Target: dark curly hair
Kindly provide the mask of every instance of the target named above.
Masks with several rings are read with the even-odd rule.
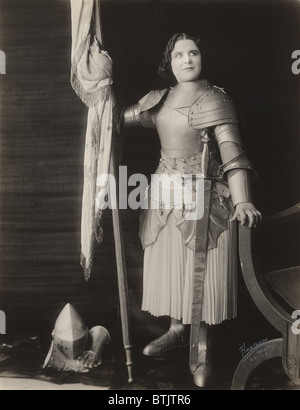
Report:
[[[162,78],[173,81],[175,80],[175,77],[172,70],[171,63],[172,57],[172,53],[175,47],[175,44],[180,40],[190,40],[194,41],[200,51],[200,39],[191,35],[184,33],[177,33],[170,39],[163,54],[160,64],[159,63],[158,73]]]

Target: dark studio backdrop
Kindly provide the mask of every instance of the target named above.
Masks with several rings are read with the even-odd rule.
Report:
[[[79,264],[81,201],[83,182],[83,159],[87,109],[75,94],[69,83],[71,40],[70,5],[68,0],[0,0],[0,49],[6,52],[7,64],[6,75],[0,75],[1,206],[0,273],[0,309],[6,312],[8,329],[44,335],[46,342],[58,313],[67,302],[73,303],[89,326],[100,324],[107,327],[114,334],[118,327],[118,293],[111,216],[109,210],[104,217],[104,243],[97,248],[94,272],[87,284]],[[167,40],[175,33],[182,31],[199,35],[202,42],[204,76],[217,85],[226,89],[236,102],[243,120],[243,138],[259,176],[253,187],[255,203],[265,215],[288,208],[299,201],[299,160],[300,76],[292,73],[292,52],[299,48],[300,1],[280,0],[239,1],[103,0],[102,5],[102,20],[105,45],[114,62],[115,91],[124,105],[134,103],[152,89],[165,88],[164,84],[155,72]],[[123,210],[122,217],[128,276],[133,342],[146,341],[159,334],[165,323],[140,312],[143,256],[138,236],[138,211]],[[129,174],[142,172],[149,177],[156,167],[160,149],[157,134],[148,130],[130,130],[124,135],[122,145],[118,147],[122,165],[128,165]],[[273,331],[253,305],[241,283],[240,319],[235,326],[241,329],[232,347],[233,356],[240,359],[238,349],[244,341],[248,345],[273,335]],[[294,252],[298,247],[298,235],[287,232],[283,245],[265,240],[259,257],[265,270],[295,265]]]

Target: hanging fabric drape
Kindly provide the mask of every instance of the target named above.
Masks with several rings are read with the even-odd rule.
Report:
[[[106,185],[107,179],[102,180],[104,175],[108,175],[111,152],[112,138],[112,61],[108,54],[102,48],[99,5],[98,0],[71,0],[72,38],[71,69],[71,84],[76,93],[89,108],[85,144],[84,169],[84,182],[82,204],[81,233],[81,262],[86,279],[90,278],[93,262],[93,249],[95,241],[101,243],[103,234],[101,223],[102,211],[97,208],[96,200],[98,191]],[[101,188],[97,184],[101,175]]]

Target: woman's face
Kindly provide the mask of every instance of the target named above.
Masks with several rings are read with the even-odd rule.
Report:
[[[200,50],[193,40],[189,40],[179,40],[175,43],[175,47],[171,54],[171,65],[173,73],[176,78],[178,83],[190,82],[198,80],[201,72],[202,67],[201,62],[202,62]]]

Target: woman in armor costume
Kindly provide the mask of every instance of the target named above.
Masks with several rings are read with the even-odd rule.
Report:
[[[135,105],[125,109],[122,118],[125,127],[138,125],[148,128],[157,128],[162,149],[160,162],[148,191],[149,208],[142,212],[140,223],[140,236],[144,250],[144,268],[142,309],[156,316],[170,316],[170,326],[169,331],[146,346],[143,354],[156,357],[161,356],[168,350],[188,344],[187,328],[194,320],[192,307],[195,296],[195,272],[197,219],[193,217],[195,210],[195,193],[197,189],[197,175],[211,181],[210,192],[202,191],[202,195],[208,195],[210,205],[205,207],[203,218],[207,220],[207,232],[199,232],[205,247],[203,287],[199,290],[203,295],[200,317],[196,318],[199,323],[199,327],[196,363],[191,366],[195,384],[203,388],[213,380],[209,342],[210,327],[237,316],[237,261],[236,220],[255,228],[261,219],[261,214],[252,203],[249,180],[254,172],[242,146],[239,134],[237,115],[230,97],[221,89],[201,78],[202,60],[198,39],[180,32],[171,38],[166,48],[159,70],[161,75],[176,79],[176,85],[169,89],[152,91]]]

